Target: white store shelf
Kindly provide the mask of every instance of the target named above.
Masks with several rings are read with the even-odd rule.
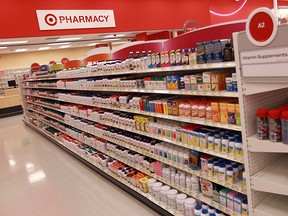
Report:
[[[288,157],[285,156],[284,158],[278,160],[274,163],[266,168],[257,173],[251,177],[251,181],[252,189],[254,190],[272,193],[284,195],[288,195],[288,171],[287,167],[288,161]],[[288,216],[288,211],[287,214]]]
[[[238,98],[238,92],[220,91],[206,91],[208,92],[196,91],[176,90],[165,90],[167,89],[159,90],[142,89],[138,89],[110,88],[93,88],[89,89],[79,88],[65,88],[45,87],[23,87],[26,89],[42,89],[71,90],[84,91],[105,92],[130,92],[139,93],[160,94],[180,95],[193,96],[200,96],[221,97],[229,97]]]
[[[288,196],[276,195],[274,195],[263,202],[254,209],[254,216],[287,216],[288,214]]]
[[[272,142],[268,140],[259,140],[257,137],[257,135],[252,135],[254,136],[248,137],[248,149],[252,152],[265,152],[284,153],[288,153],[288,144],[284,144],[281,142]]]
[[[103,76],[119,75],[138,74],[144,74],[153,73],[177,71],[192,71],[199,70],[214,69],[235,68],[235,62],[221,62],[217,63],[212,63],[202,64],[188,65],[180,66],[166,67],[156,68],[144,70],[138,70],[118,71],[112,71],[102,72],[104,71],[98,72],[92,72],[88,74],[76,76],[61,76],[42,78],[36,78],[25,80],[26,81],[32,81],[47,80],[68,79],[75,79],[96,77]]]

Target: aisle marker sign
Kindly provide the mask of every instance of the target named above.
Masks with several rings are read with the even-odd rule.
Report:
[[[40,30],[48,30],[71,29],[76,29],[97,28],[105,28],[116,27],[114,15],[114,10],[36,10],[38,21],[39,26]]]
[[[272,13],[270,9],[262,7],[255,10],[250,14],[247,20],[246,25],[246,30],[247,36],[251,43],[252,43],[257,46],[265,46],[272,42],[275,37],[277,33],[277,29],[278,21],[276,16]]]

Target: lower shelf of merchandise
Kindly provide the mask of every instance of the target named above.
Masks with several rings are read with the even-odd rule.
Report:
[[[247,190],[243,188],[240,182],[232,184],[230,183],[223,182],[218,179],[208,176],[208,175],[196,170],[193,170],[187,167],[181,166],[168,160],[163,158],[164,157],[157,156],[151,153],[138,148],[134,146],[128,145],[122,142],[121,143],[117,140],[106,138],[108,137],[103,137],[92,133],[92,135],[99,137],[116,144],[132,150],[141,154],[149,157],[161,162],[169,165],[186,172],[187,173],[193,174],[208,180],[232,189],[241,193],[246,194],[247,194]],[[65,121],[57,119],[53,117],[44,114],[44,113],[31,109],[30,110],[32,111],[42,115],[47,116],[50,118],[54,119],[63,123],[66,124]],[[78,129],[83,131],[83,128],[79,128],[74,126],[72,126]],[[56,127],[46,122],[43,122],[53,127]],[[84,130],[85,132],[90,133],[90,132]],[[61,132],[65,133],[65,130]]]
[[[269,198],[263,202],[254,209],[254,216],[287,216],[288,208],[288,204],[287,206],[288,200],[288,196],[277,195],[273,195],[273,196]]]
[[[287,186],[288,178],[288,171],[287,167],[288,161],[288,157],[285,157],[281,159],[276,161],[276,162],[264,169],[252,176],[251,181],[252,189],[255,190],[266,192],[275,193],[275,194],[288,195],[288,184]]]
[[[248,138],[248,147],[251,152],[265,152],[284,153],[288,153],[288,144],[284,144],[281,142],[272,142],[268,140],[259,140],[257,137],[257,135],[254,135]]]
[[[238,216],[238,214],[233,212],[225,207],[222,206],[218,203],[208,198],[204,197],[201,193],[197,193],[192,191],[188,191],[186,188],[182,188],[177,185],[173,184],[172,184],[161,177],[155,175],[149,171],[145,170],[141,167],[132,163],[128,160],[124,158],[122,158],[115,154],[111,152],[104,151],[104,153],[113,158],[130,166],[148,175],[149,176],[154,178],[174,188],[199,200],[206,203],[211,206],[222,211],[223,212],[229,215],[236,216]],[[64,131],[61,130],[57,128],[53,125],[45,121],[39,120],[41,121],[49,126],[53,127],[61,132],[70,136],[75,139],[78,137],[74,137]],[[87,145],[92,147],[100,151],[102,151],[103,150],[97,148],[96,146],[87,144],[83,140],[79,140]],[[181,169],[185,171],[189,171],[189,169],[183,168]],[[114,142],[115,143],[119,145],[124,146],[120,143]],[[158,203],[160,201],[156,200],[157,204]],[[153,198],[153,195],[149,197]],[[234,189],[238,189],[240,188],[236,188]],[[175,215],[179,215],[178,213]],[[34,118],[36,117],[31,116]],[[39,130],[38,128],[35,129]],[[138,190],[140,189],[135,188]],[[113,142],[112,140],[110,141]]]
[[[79,160],[92,169],[121,188],[138,199],[139,200],[150,207],[161,215],[177,215],[181,216],[176,211],[170,208],[166,205],[162,203],[157,200],[151,195],[147,193],[142,192],[141,190],[128,183],[114,174],[109,170],[105,167],[99,166],[101,165],[96,164],[87,157],[84,155],[80,155],[75,152],[71,149],[69,149],[63,145],[60,141],[58,141],[52,136],[46,133],[40,129],[30,123],[24,119],[23,120],[26,125],[27,125],[53,142],[77,159]]]

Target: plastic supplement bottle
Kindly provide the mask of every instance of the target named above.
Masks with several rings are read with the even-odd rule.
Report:
[[[229,141],[228,136],[223,136],[221,143],[222,153],[227,154],[228,153],[229,145]]]
[[[221,211],[217,209],[215,215],[218,216],[224,216],[224,215]]]
[[[182,194],[177,195],[176,199],[177,209],[179,213],[183,214],[185,210],[185,208],[184,204],[186,199],[187,199],[187,195],[182,193]]]
[[[244,216],[248,216],[248,204],[247,200],[243,200],[242,205],[242,215]]]
[[[157,182],[156,181],[155,179],[149,179],[148,182],[148,189],[149,193],[153,194],[153,184]]]
[[[176,173],[175,176],[175,185],[180,186],[180,177],[179,173]]]
[[[172,189],[168,191],[167,196],[168,204],[171,208],[175,210],[176,208],[176,197],[178,193],[179,192],[175,189]]]
[[[225,182],[226,180],[226,168],[225,164],[220,164],[219,167],[219,180]]]
[[[192,198],[187,198],[185,201],[184,205],[185,207],[185,216],[194,216],[194,211],[197,204],[197,203],[196,199]]]
[[[213,160],[208,160],[207,171],[208,176],[212,177],[213,175],[214,164]]]
[[[234,172],[232,167],[228,167],[226,171],[227,181],[227,182],[232,184],[233,182],[234,184]]]
[[[200,189],[199,182],[199,177],[195,175],[192,175],[191,179],[192,185],[192,191],[198,193],[199,193]]]
[[[160,191],[163,184],[161,182],[157,182],[153,184],[153,192],[156,199],[160,200],[161,196]]]
[[[202,210],[205,209],[207,209],[208,211],[209,205],[205,203],[202,203]]]
[[[215,178],[219,178],[219,163],[215,163],[213,168],[214,172],[214,176]]]
[[[212,118],[212,111],[211,102],[208,102],[206,108],[206,120],[210,120],[211,122]]]
[[[201,216],[209,216],[208,210],[206,209],[202,209]]]
[[[162,186],[160,191],[161,195],[161,201],[166,204],[167,204],[167,194],[168,192],[171,188],[169,186],[165,185],[166,186]]]
[[[194,212],[194,216],[201,216],[201,211],[202,213],[201,205],[200,207],[199,205],[195,207]]]

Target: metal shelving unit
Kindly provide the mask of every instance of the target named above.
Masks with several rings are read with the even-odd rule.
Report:
[[[281,143],[277,143],[266,140],[258,140],[256,134],[256,115],[257,109],[262,108],[272,109],[280,106],[288,102],[288,80],[287,71],[288,61],[284,60],[270,59],[261,63],[252,61],[243,63],[241,57],[252,53],[255,54],[267,55],[271,51],[276,53],[281,51],[286,52],[288,45],[286,38],[288,37],[288,25],[280,25],[276,36],[272,42],[268,45],[261,47],[253,45],[248,39],[246,32],[234,33],[233,38],[235,49],[236,68],[239,88],[239,101],[241,112],[241,123],[243,128],[242,132],[244,149],[244,156],[245,170],[247,177],[247,186],[249,210],[249,215],[254,216],[282,216],[287,215],[288,209],[287,205],[288,201],[288,190],[287,186],[288,178],[288,171],[287,167],[288,157],[288,145]]]
[[[167,90],[132,89],[114,89],[110,88],[88,89],[73,89],[49,87],[30,87],[26,85],[22,89],[22,91],[23,97],[29,96],[48,99],[68,103],[87,105],[93,107],[132,113],[137,114],[181,122],[190,123],[238,131],[242,130],[241,126],[224,124],[216,122],[207,121],[202,119],[191,118],[176,116],[171,116],[162,114],[130,109],[125,109],[114,107],[110,107],[98,105],[92,103],[88,103],[64,100],[57,98],[53,98],[27,93],[29,94],[23,93],[24,90],[45,89],[71,91],[76,91],[103,92],[127,92],[168,95],[204,96],[211,97],[219,97],[238,98],[238,92],[232,92],[221,91],[217,92],[206,92]],[[150,69],[148,70],[108,72],[93,73],[89,74],[86,73],[82,76],[67,76],[57,77],[35,79],[23,80],[26,84],[32,81],[57,80],[71,78],[76,79],[105,76],[112,76],[134,74],[138,74],[143,76],[155,73],[160,73],[178,71],[200,71],[219,69],[224,69],[235,70],[235,62],[229,62],[225,63],[216,63],[191,66],[186,66],[162,68]],[[173,166],[178,169],[197,176],[239,192],[243,194],[247,194],[247,192],[240,183],[230,184],[222,182],[199,171],[192,170],[187,167],[183,167],[145,151],[141,150],[122,142],[120,142],[106,138],[106,140],[113,143],[127,148],[171,166]],[[190,149],[194,149],[204,153],[234,161],[241,163],[243,163],[243,159],[208,150],[190,146],[186,144],[170,140],[144,132],[110,123],[108,122],[101,121],[96,123],[110,126],[164,141],[174,145]],[[188,194],[224,212],[229,215],[239,215],[209,199],[205,198],[202,194],[194,194],[189,192],[182,188],[176,187],[178,190]],[[27,101],[25,104],[26,115],[29,115],[27,111],[29,110],[45,116],[43,112],[27,108],[27,104],[31,103],[37,105],[65,113],[67,113],[56,108],[50,107],[46,105]],[[67,125],[64,120],[61,120],[48,115],[45,115],[50,118]],[[109,154],[113,157],[121,161],[125,162],[126,160],[115,155]],[[150,176],[155,178],[168,184],[165,180],[159,177],[152,176],[150,172]],[[178,215],[174,211],[172,214]],[[86,118],[88,120],[93,121],[92,119]],[[78,117],[85,118],[76,115]],[[46,121],[45,124],[49,124]],[[83,129],[77,128],[83,131]],[[96,136],[96,134],[91,134]]]

